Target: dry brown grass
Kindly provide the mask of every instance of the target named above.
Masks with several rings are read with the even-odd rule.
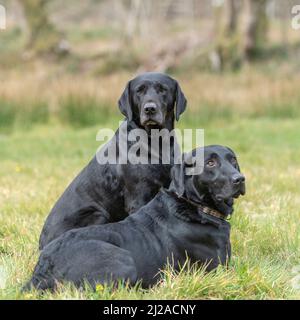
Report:
[[[299,86],[300,74],[287,72],[265,74],[261,71],[257,71],[250,67],[245,67],[242,72],[221,75],[209,73],[182,74],[174,75],[179,81],[188,100],[190,109],[196,111],[202,106],[212,106],[216,109],[230,108],[232,112],[237,112],[242,114],[259,113],[265,108],[275,104],[287,107],[300,101]],[[42,100],[48,103],[50,112],[55,112],[62,106],[60,102],[67,96],[86,97],[92,97],[96,100],[117,109],[117,101],[128,80],[135,75],[127,72],[103,76],[98,76],[66,74],[61,75],[58,67],[52,69],[43,67],[37,63],[29,72],[7,72],[5,79],[2,75],[2,83],[0,87],[0,98],[17,102],[22,107],[29,106],[31,101]]]

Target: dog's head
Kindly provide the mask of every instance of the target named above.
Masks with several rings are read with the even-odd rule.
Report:
[[[186,108],[186,99],[177,81],[166,75],[161,73],[154,73],[150,72],[139,75],[128,83],[122,95],[119,100],[119,107],[121,112],[129,121],[133,120],[138,125],[146,129],[156,128],[160,129],[161,128],[173,129],[174,115],[177,121]]]
[[[179,196],[183,196],[197,203],[208,206],[221,212],[225,215],[230,215],[233,211],[234,198],[237,198],[241,195],[245,195],[245,178],[240,169],[236,156],[232,150],[226,147],[216,145],[204,147],[204,157],[203,170],[200,174],[190,175],[186,174],[186,168],[195,166],[195,161],[193,164],[191,160],[197,154],[196,149],[186,155],[185,160],[181,165],[175,165],[172,169],[172,180],[171,189],[173,188]]]

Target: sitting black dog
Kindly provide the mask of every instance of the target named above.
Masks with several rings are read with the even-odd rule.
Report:
[[[42,252],[31,279],[25,288],[54,289],[57,281],[71,281],[77,286],[81,286],[85,280],[93,286],[98,283],[114,282],[121,279],[126,280],[131,284],[141,281],[143,287],[147,287],[156,283],[159,276],[158,272],[165,266],[168,261],[173,263],[173,267],[177,269],[185,263],[187,255],[192,263],[207,264],[207,271],[212,270],[220,264],[226,264],[231,255],[230,238],[230,224],[225,218],[232,214],[234,199],[245,193],[245,178],[240,172],[235,154],[228,148],[220,146],[210,146],[204,148],[204,168],[202,173],[188,176],[185,172],[186,164],[174,165],[172,172],[172,181],[168,189],[162,189],[153,200],[132,215],[120,222],[105,225],[88,227],[69,231],[46,246]],[[188,154],[190,159],[195,154],[195,150]]]
[[[171,181],[170,172],[173,159],[174,142],[172,142],[170,150],[170,164],[165,164],[161,161],[157,164],[100,164],[97,160],[97,154],[68,187],[52,209],[46,221],[41,234],[39,243],[40,249],[65,232],[71,229],[119,221],[136,211],[151,200],[157,193],[162,186],[168,187]],[[156,73],[145,73],[129,81],[119,101],[119,108],[126,118],[112,140],[116,138],[118,157],[124,156],[125,151],[121,151],[118,144],[120,130],[126,130],[128,134],[134,129],[141,128],[150,136],[151,129],[166,129],[172,131],[174,127],[174,119],[178,120],[180,115],[186,109],[186,100],[177,81],[164,74]],[[127,140],[128,149],[134,142]],[[108,149],[108,143],[100,153]],[[151,146],[151,139],[149,138],[148,145]]]

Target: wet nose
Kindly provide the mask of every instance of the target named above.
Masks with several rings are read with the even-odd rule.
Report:
[[[237,174],[233,176],[232,179],[233,184],[240,184],[244,182],[245,182],[245,178],[244,176],[240,174]]]
[[[155,103],[151,102],[147,103],[144,106],[144,112],[149,115],[149,114],[153,114],[155,113],[157,109],[157,105]]]

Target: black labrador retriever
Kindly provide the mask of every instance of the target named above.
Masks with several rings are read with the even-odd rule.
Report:
[[[208,264],[206,268],[209,272],[220,264],[226,264],[231,255],[230,234],[230,225],[226,218],[233,213],[234,198],[245,194],[245,178],[240,172],[239,166],[235,155],[231,149],[220,146],[209,146],[204,148],[204,168],[202,173],[195,175],[185,175],[186,164],[174,165],[172,172],[172,181],[168,189],[162,189],[153,200],[132,215],[120,222],[68,231],[45,247],[41,254],[31,280],[24,288],[54,289],[57,282],[66,281],[72,282],[77,286],[81,286],[86,281],[93,286],[97,283],[115,282],[121,280],[126,280],[132,285],[140,280],[144,288],[156,283],[159,278],[159,272],[168,262],[172,262],[175,269],[183,266],[188,255],[191,263]],[[191,158],[193,153],[188,153]]]
[[[99,164],[97,154],[68,187],[52,209],[46,221],[41,234],[39,244],[40,249],[65,232],[71,229],[119,221],[131,214],[150,201],[157,193],[162,186],[169,187],[171,164],[162,164],[160,160],[158,164]],[[178,120],[186,107],[186,99],[177,81],[164,74],[158,73],[145,73],[129,81],[119,101],[119,108],[126,119],[117,131],[113,139],[117,144],[117,155],[119,159],[126,151],[122,151],[118,144],[120,130],[126,130],[129,134],[133,129],[143,128],[150,138],[151,129],[165,129],[172,131],[174,127],[174,120]],[[174,140],[169,151],[172,164],[174,153],[173,155]],[[132,141],[126,140],[128,147],[132,145]],[[100,152],[105,152],[108,148],[109,143]],[[151,144],[151,139],[146,143]]]

